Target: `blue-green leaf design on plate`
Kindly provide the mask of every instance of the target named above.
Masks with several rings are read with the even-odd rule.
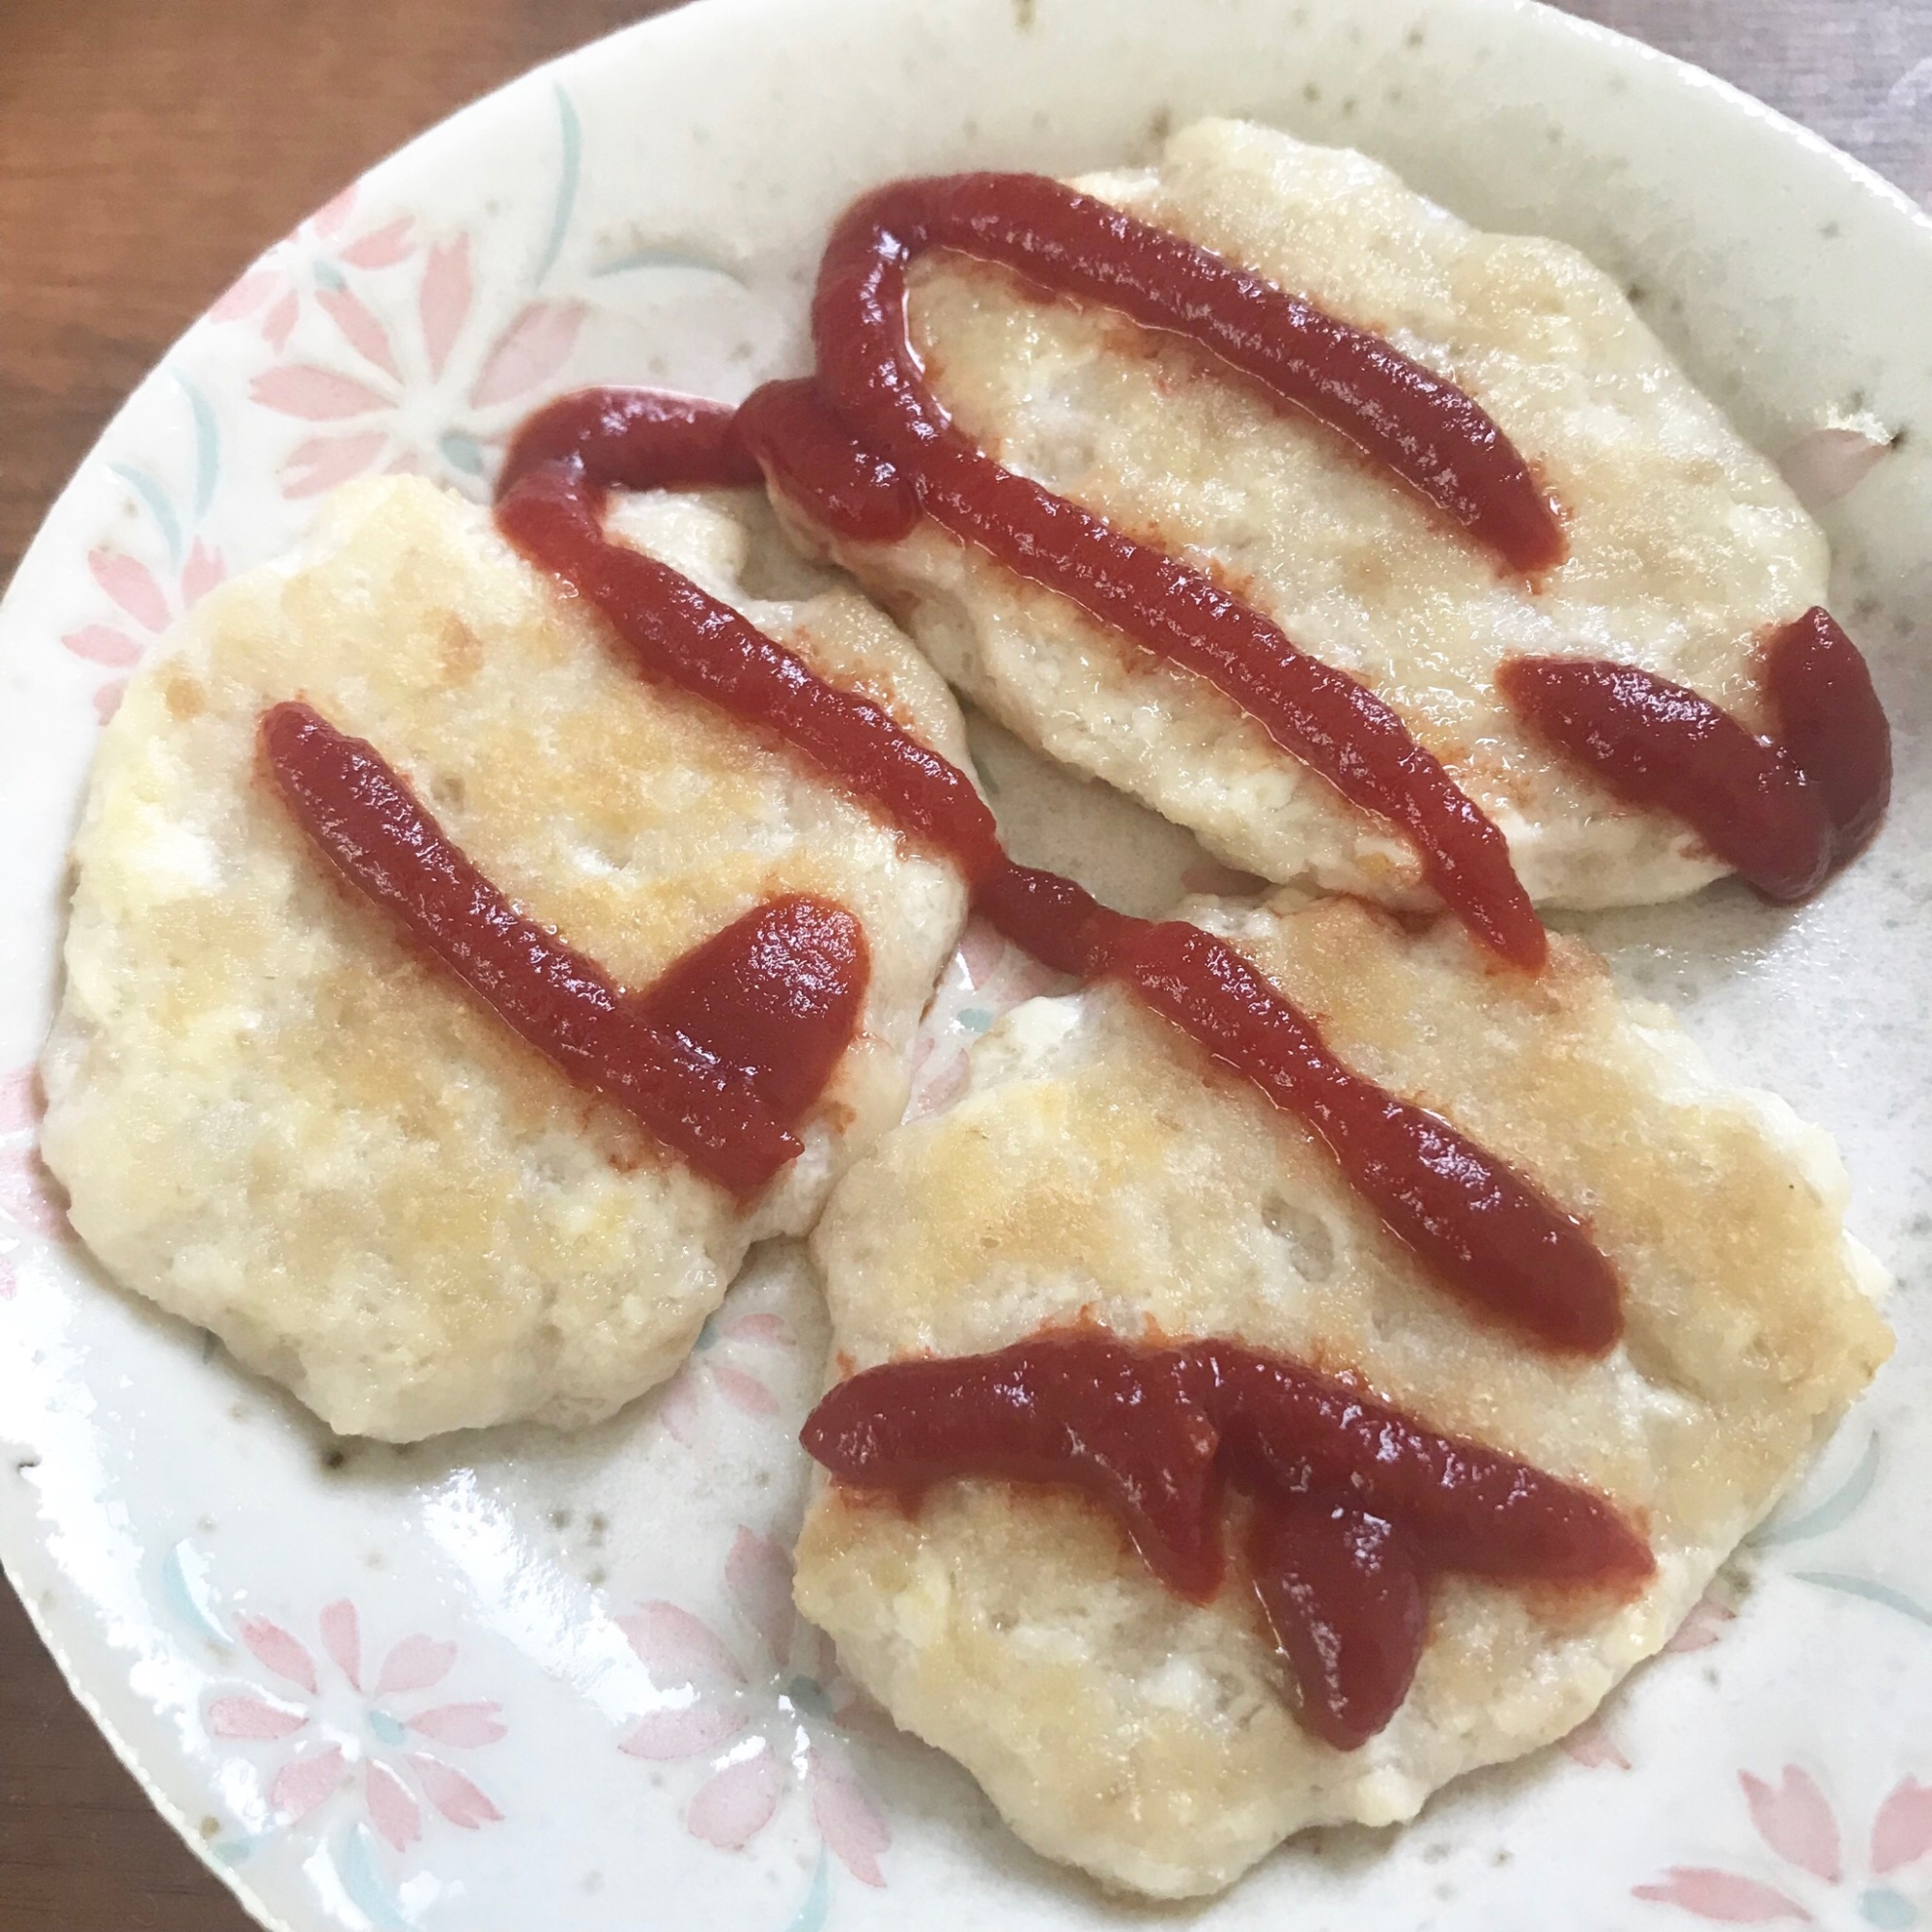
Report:
[[[799,1909],[784,1928],[784,1932],[822,1932],[829,1915],[830,1893],[830,1872],[827,1853],[822,1847],[810,1891]]]
[[[639,270],[671,270],[721,276],[742,287],[744,283],[742,274],[732,267],[691,251],[661,245],[649,245],[637,248],[597,266],[593,270],[594,276],[603,277]]]
[[[319,287],[330,293],[339,293],[347,288],[347,277],[339,266],[325,257],[316,261],[313,267],[314,277]]]
[[[182,558],[182,531],[180,523],[167,495],[160,485],[143,471],[116,464],[113,472],[130,486],[142,499],[160,530],[174,564],[178,567]]]
[[[1867,1497],[1876,1483],[1881,1460],[1881,1440],[1876,1431],[1869,1439],[1858,1463],[1838,1489],[1813,1508],[1786,1521],[1774,1518],[1751,1535],[1747,1541],[1752,1548],[1764,1548],[1814,1538],[1840,1527]]]
[[[1861,1894],[1858,1903],[1861,1916],[1870,1924],[1886,1932],[1903,1932],[1918,1923],[1918,1910],[1910,1901],[1889,1886],[1870,1889]]]
[[[213,502],[219,472],[219,430],[217,417],[208,399],[192,384],[183,379],[178,379],[190,407],[196,432],[196,469],[195,513],[197,522],[206,515]]]
[[[183,1623],[222,1649],[233,1648],[233,1641],[214,1609],[207,1578],[207,1560],[191,1542],[184,1539],[170,1548],[160,1561],[160,1577],[164,1598]]]
[[[373,1837],[365,1824],[357,1823],[348,1833],[334,1861],[348,1897],[381,1932],[409,1932],[409,1923],[377,1866]]]
[[[408,1743],[408,1735],[405,1725],[389,1714],[378,1708],[373,1708],[366,1714],[369,1730],[384,1745],[400,1748]]]
[[[1932,1611],[1893,1587],[1875,1580],[1836,1572],[1808,1571],[1795,1573],[1799,1580],[1884,1605],[1932,1629]]]
[[[483,446],[475,436],[461,430],[451,430],[440,438],[439,447],[441,455],[452,467],[471,476],[480,476],[485,472],[486,461]]]
[[[831,1719],[830,1703],[816,1679],[798,1674],[788,1681],[781,1693],[781,1699],[788,1702],[802,1715],[827,1720]]]
[[[540,286],[548,277],[558,257],[573,215],[579,186],[582,159],[582,128],[577,109],[565,90],[559,85],[555,89],[560,127],[560,166],[558,186],[550,232],[533,281]]]

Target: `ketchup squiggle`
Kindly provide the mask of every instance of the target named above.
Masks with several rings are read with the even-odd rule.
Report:
[[[1476,1442],[1439,1435],[1306,1366],[1220,1340],[1169,1349],[1139,1347],[1094,1332],[1050,1335],[976,1357],[896,1360],[846,1378],[825,1395],[801,1431],[806,1450],[844,1484],[917,1497],[935,1483],[973,1477],[1074,1487],[1111,1512],[1155,1576],[1176,1594],[1205,1603],[1218,1592],[1225,1573],[1223,1482],[1256,1499],[1247,1550],[1257,1596],[1298,1683],[1302,1722],[1337,1748],[1354,1748],[1386,1723],[1405,1697],[1426,1637],[1429,1580],[1441,1570],[1630,1594],[1656,1574],[1645,1540],[1603,1497]]]
[[[1299,650],[1273,622],[1188,566],[1124,535],[1089,511],[991,461],[952,425],[906,338],[905,268],[920,251],[942,245],[1012,266],[1048,290],[1105,304],[1147,326],[1182,335],[1358,442],[1375,460],[1416,486],[1517,568],[1542,569],[1561,558],[1562,534],[1520,456],[1474,400],[1371,334],[1347,325],[1206,251],[1041,176],[968,175],[895,184],[865,198],[836,227],[821,267],[812,311],[820,391],[836,428],[826,448],[794,441],[827,434],[797,405],[748,411],[749,440],[811,514],[849,537],[897,537],[922,514],[1152,653],[1211,682],[1350,803],[1393,824],[1408,838],[1435,892],[1490,948],[1531,971],[1547,957],[1547,936],[1513,870],[1504,838],[1381,698],[1343,671]],[[814,474],[842,469],[855,440],[890,466],[891,489],[807,494]]]
[[[307,703],[286,700],[264,714],[259,734],[269,774],[302,830],[347,882],[453,973],[507,1027],[581,1086],[613,1101],[704,1176],[743,1199],[758,1192],[802,1147],[791,1129],[816,1098],[853,1035],[870,970],[864,928],[847,911],[823,899],[797,895],[759,906],[679,959],[652,987],[634,995],[615,985],[599,965],[520,913],[458,848],[373,746],[341,733]]]
[[[832,532],[860,541],[895,541],[926,516],[1016,574],[1066,597],[1099,622],[1210,681],[1348,800],[1403,830],[1442,901],[1498,953],[1534,970],[1547,946],[1499,833],[1378,696],[1297,649],[1274,624],[1206,579],[988,458],[957,431],[932,390],[906,336],[905,270],[921,251],[940,246],[1010,267],[1046,293],[1109,307],[1149,327],[1183,336],[1350,439],[1517,568],[1533,573],[1561,561],[1563,536],[1525,462],[1473,399],[1391,348],[1204,250],[1043,177],[980,174],[895,183],[861,200],[833,232],[812,306],[819,371],[809,394],[793,384],[768,386],[747,405],[746,434],[775,487]],[[1634,667],[1566,657],[1520,660],[1501,667],[1498,686],[1529,727],[1633,805],[1674,812],[1768,897],[1803,898],[1862,848],[1883,815],[1889,785],[1889,731],[1860,653],[1825,611],[1814,608],[1771,639],[1764,674],[1782,724],[1778,743],[1758,739],[1705,698]]]
[[[905,732],[881,707],[820,680],[806,664],[677,572],[602,535],[604,487],[662,479],[671,459],[688,482],[692,440],[703,439],[724,482],[741,475],[742,454],[714,407],[664,398],[615,412],[608,391],[550,408],[516,444],[564,453],[516,469],[497,510],[500,528],[525,555],[594,606],[644,675],[706,697],[754,730],[781,740],[913,838],[943,852],[959,867],[982,911],[1013,940],[1066,972],[1113,978],[1319,1136],[1346,1177],[1434,1280],[1470,1304],[1554,1348],[1595,1354],[1614,1345],[1622,1321],[1617,1278],[1579,1222],[1515,1171],[1441,1120],[1346,1069],[1326,1048],[1316,1025],[1225,941],[1191,926],[1132,920],[1102,908],[1071,881],[1011,865],[999,843],[991,814],[967,776]],[[673,425],[670,460],[635,427],[647,420]],[[740,426],[744,441],[757,448],[772,404]],[[776,406],[815,408],[810,396],[792,388]]]

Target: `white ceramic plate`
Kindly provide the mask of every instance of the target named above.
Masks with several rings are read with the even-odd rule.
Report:
[[[129,664],[213,581],[281,549],[332,480],[406,464],[480,490],[495,440],[536,400],[585,380],[658,382],[728,396],[803,362],[804,295],[826,222],[858,188],[896,174],[986,163],[1064,172],[1145,155],[1162,128],[1202,112],[1241,113],[1368,149],[1479,223],[1562,235],[1630,281],[1653,323],[1756,440],[1799,467],[1837,543],[1833,603],[1866,646],[1898,732],[1899,792],[1883,842],[1817,903],[1780,914],[1739,892],[1590,923],[1629,982],[1681,1008],[1719,1061],[1834,1130],[1858,1182],[1856,1227],[1900,1272],[1899,1354],[1794,1501],[1736,1562],[1677,1641],[1564,1747],[1454,1787],[1405,1832],[1318,1833],[1186,1921],[1204,1928],[1615,1928],[1790,1919],[1905,1928],[1932,1903],[1932,1334],[1918,1296],[1928,1241],[1928,699],[1922,611],[1932,605],[1932,227],[1854,163],[1710,79],[1562,15],[1502,0],[709,0],[532,74],[422,137],[274,248],[172,352],[113,424],[48,519],[0,615],[0,1556],[81,1697],[170,1818],[268,1924],[285,1928],[633,1928],[1092,1927],[1148,1920],[1022,1852],[964,1776],[867,1711],[789,1607],[784,1561],[805,1473],[791,1438],[819,1373],[823,1325],[793,1252],[754,1264],[670,1388],[581,1438],[504,1431],[401,1451],[338,1443],[193,1333],[113,1291],[70,1241],[33,1166],[31,1065],[53,1001],[65,848],[98,725]],[[976,934],[951,971],[922,1077],[924,1105],[944,1104],[962,1040],[1031,986],[1025,967]],[[1873,417],[1894,447],[1830,426]],[[1102,841],[1146,830],[1125,809]]]

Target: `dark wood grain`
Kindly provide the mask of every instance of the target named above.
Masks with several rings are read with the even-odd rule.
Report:
[[[457,106],[539,61],[662,8],[665,0],[0,0],[0,571],[5,579],[52,497],[118,404],[166,346],[259,251],[369,164]]]
[[[5,579],[50,500],[128,388],[252,256],[370,162],[455,106],[535,62],[662,7],[639,0],[0,0],[0,581]],[[150,1808],[70,1696],[9,1590],[0,1587],[0,1932],[246,1932],[247,1919]],[[1577,0],[1572,8],[1716,70],[1864,157],[1917,195],[1932,192],[1932,0]]]

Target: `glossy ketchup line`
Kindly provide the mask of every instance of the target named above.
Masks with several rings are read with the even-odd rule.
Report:
[[[1535,732],[1596,774],[1612,792],[1634,807],[1665,810],[1687,822],[1712,850],[1767,897],[1780,901],[1803,899],[1859,852],[1875,833],[1889,802],[1891,764],[1889,725],[1861,652],[1827,611],[1817,606],[1774,634],[1764,651],[1764,679],[1780,728],[1778,740],[1761,739],[1701,695],[1635,667],[1583,658],[1523,658],[1502,665],[1496,682],[1511,705]]]
[[[1473,1306],[1502,1317],[1552,1346],[1594,1354],[1609,1349],[1622,1332],[1621,1290],[1614,1270],[1580,1224],[1524,1178],[1437,1116],[1401,1099],[1344,1065],[1327,1048],[1317,1026],[1234,947],[1189,923],[1138,920],[1103,907],[1071,880],[1009,864],[980,893],[980,908],[1003,932],[1048,963],[1085,978],[1107,976],[1129,987],[1148,1008],[1194,1038],[1215,1061],[1247,1078],[1277,1107],[1301,1121],[1326,1145],[1346,1178],[1435,1281]]]
[[[1211,681],[1351,802],[1406,833],[1441,899],[1499,953],[1534,968],[1547,945],[1497,831],[1380,699],[1346,675],[1299,652],[1276,626],[1204,578],[986,457],[952,426],[910,346],[905,316],[906,268],[923,249],[944,247],[1012,268],[1045,291],[1110,307],[1148,327],[1184,336],[1353,440],[1520,569],[1534,572],[1561,560],[1563,535],[1524,462],[1475,401],[1370,333],[1345,325],[1205,250],[1040,176],[980,174],[895,183],[860,201],[833,233],[813,307],[818,400],[760,392],[747,410],[751,440],[778,486],[830,529],[859,540],[895,540],[925,515],[1014,572],[1067,597],[1097,620]],[[1860,653],[1826,611],[1815,607],[1771,640],[1765,677],[1782,724],[1782,743],[1769,746],[1695,694],[1629,666],[1543,658],[1503,667],[1498,682],[1526,724],[1634,805],[1675,812],[1768,897],[1803,897],[1863,846],[1883,814],[1889,789],[1889,731]]]
[[[904,333],[905,270],[920,253],[938,247],[1014,269],[1039,290],[1117,311],[1145,327],[1188,340],[1350,440],[1394,474],[1408,482],[1515,569],[1531,573],[1560,562],[1565,545],[1556,517],[1519,452],[1476,401],[1371,332],[1348,324],[1210,251],[1045,176],[985,172],[897,181],[862,197],[838,224],[827,248],[813,315],[823,377],[839,411],[893,455],[932,442],[949,421],[924,383]]]
[[[371,745],[341,733],[305,703],[290,701],[270,708],[259,728],[267,768],[298,823],[344,878],[460,978],[499,1020],[578,1084],[613,1101],[707,1177],[742,1198],[756,1193],[801,1148],[789,1128],[815,1099],[856,1027],[869,971],[864,930],[849,912],[803,895],[761,905],[681,958],[640,996],[624,992],[590,959],[521,915],[462,853]]]
[[[801,660],[679,572],[627,546],[606,541],[602,533],[603,491],[573,462],[554,462],[528,469],[502,496],[496,510],[500,530],[523,554],[598,610],[644,677],[708,698],[726,714],[796,750],[904,830],[947,852],[976,885],[999,864],[1001,856],[992,815],[966,776],[901,727],[880,704],[823,681]]]
[[[1382,700],[1345,673],[1295,649],[1271,622],[1182,564],[1122,535],[1090,513],[992,464],[955,438],[912,463],[872,460],[810,384],[783,384],[759,390],[743,407],[744,434],[788,497],[826,526],[864,536],[877,534],[881,518],[900,522],[907,501],[989,552],[1001,564],[1065,594],[1096,618],[1215,684],[1267,729],[1274,740],[1356,805],[1387,819],[1407,835],[1439,896],[1486,944],[1514,963],[1534,970],[1547,956],[1547,936],[1513,870],[1503,838]]]
[[[1157,924],[1106,911],[1069,880],[1011,865],[1000,847],[990,812],[965,775],[904,732],[881,708],[821,682],[803,662],[676,572],[601,535],[602,488],[660,483],[674,458],[678,481],[737,480],[741,459],[721,406],[660,396],[626,412],[604,391],[552,405],[519,437],[516,449],[564,453],[519,462],[497,513],[508,539],[596,608],[647,675],[711,698],[746,724],[784,740],[910,835],[939,848],[960,866],[981,909],[1009,937],[1065,972],[1110,975],[1321,1138],[1347,1178],[1439,1285],[1556,1348],[1601,1352],[1622,1330],[1617,1278],[1581,1225],[1524,1179],[1442,1121],[1351,1073],[1328,1053],[1315,1025],[1226,942],[1183,923]],[[689,451],[701,443],[720,467],[712,475],[692,474]],[[639,437],[637,423],[675,424],[668,459],[655,431]],[[854,488],[890,487],[861,463],[848,478]]]
[[[1600,1495],[1470,1440],[1443,1435],[1300,1364],[1219,1340],[1168,1349],[1133,1346],[1098,1331],[1041,1337],[987,1355],[896,1361],[849,1377],[827,1393],[801,1432],[807,1451],[842,1483],[912,1496],[949,1479],[979,1477],[1073,1487],[1111,1511],[1161,1583],[1194,1602],[1212,1599],[1225,1577],[1223,1484],[1256,1497],[1247,1553],[1258,1596],[1299,1685],[1304,1722],[1337,1747],[1351,1748],[1385,1724],[1405,1696],[1426,1635],[1428,1580],[1440,1570],[1630,1594],[1656,1573],[1645,1540]]]
[[[1534,971],[1546,957],[1547,936],[1513,870],[1502,836],[1385,702],[1354,679],[1296,648],[1277,625],[1189,567],[1127,537],[1077,505],[995,464],[952,424],[909,345],[905,310],[905,268],[923,249],[944,246],[1014,267],[1049,291],[1105,304],[1150,327],[1184,336],[1342,432],[1437,502],[1518,569],[1541,569],[1561,559],[1562,533],[1521,458],[1475,401],[1369,333],[1344,324],[1200,248],[1041,176],[971,175],[896,183],[861,200],[833,231],[812,304],[819,385],[845,437],[875,449],[894,469],[892,493],[801,497],[830,526],[857,538],[895,538],[922,513],[1152,652],[1211,681],[1351,804],[1392,823],[1407,837],[1442,901],[1500,954]],[[847,456],[778,449],[771,463],[794,493]],[[753,433],[753,445],[811,431],[795,406]]]

